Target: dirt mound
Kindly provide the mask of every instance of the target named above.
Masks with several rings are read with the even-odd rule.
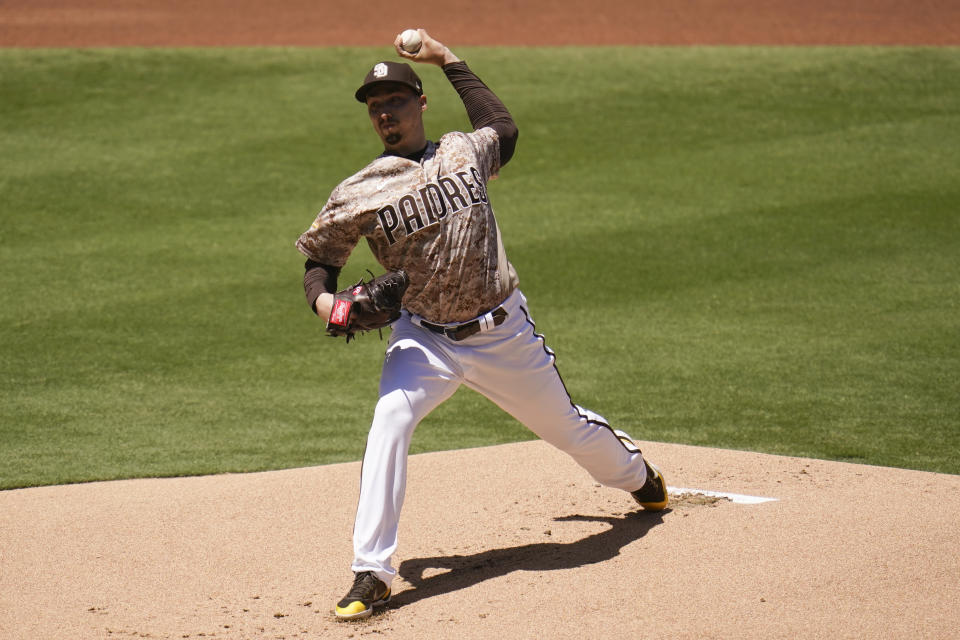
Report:
[[[757,505],[691,493],[675,500],[671,509],[661,514],[637,512],[628,494],[598,486],[563,454],[540,442],[413,456],[396,563],[400,572],[391,606],[361,624],[336,623],[331,608],[350,585],[351,535],[359,463],[244,475],[111,482],[0,492],[0,636],[6,639],[67,638],[346,638],[385,633],[392,638],[608,638],[615,623],[618,637],[829,638],[951,637],[960,625],[960,556],[960,476],[955,476],[646,442],[642,449],[664,469],[671,486],[777,499]]]

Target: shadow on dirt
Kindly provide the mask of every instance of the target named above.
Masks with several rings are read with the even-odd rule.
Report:
[[[520,546],[489,550],[471,555],[457,555],[410,559],[402,562],[397,572],[414,587],[395,594],[389,603],[391,608],[407,605],[423,599],[464,589],[489,579],[499,577],[515,571],[545,571],[573,568],[603,562],[616,557],[624,546],[644,536],[654,527],[662,523],[667,510],[660,512],[633,512],[621,517],[597,517],[577,515],[554,518],[556,522],[582,521],[610,523],[610,528],[571,543],[533,543]],[[424,578],[423,573],[429,569],[447,570],[443,573]]]

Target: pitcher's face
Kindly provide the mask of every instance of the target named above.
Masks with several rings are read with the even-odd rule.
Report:
[[[386,151],[403,155],[408,155],[422,149],[426,143],[422,116],[427,104],[425,96],[418,95],[410,88],[400,84],[384,83],[384,85],[374,87],[368,92],[366,102],[370,119],[376,132],[383,142]]]

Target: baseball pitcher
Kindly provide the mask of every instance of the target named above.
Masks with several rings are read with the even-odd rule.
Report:
[[[361,487],[354,529],[353,584],[347,595],[334,606],[340,620],[363,619],[389,600],[396,571],[392,564],[404,495],[409,444],[417,423],[464,385],[483,394],[546,441],[566,452],[601,484],[628,492],[645,510],[663,510],[668,503],[666,484],[660,471],[647,461],[628,434],[612,428],[602,416],[573,403],[555,366],[555,356],[537,332],[514,266],[507,258],[486,185],[512,159],[519,131],[504,103],[448,48],[419,28],[420,45],[414,54],[406,51],[400,34],[394,42],[398,55],[414,62],[439,66],[462,100],[474,131],[447,133],[434,142],[426,138],[423,115],[429,105],[419,77],[407,63],[386,60],[373,65],[356,94],[384,148],[383,153],[336,187],[310,227],[295,244],[306,257],[304,285],[308,303],[335,337],[389,325],[391,329],[361,472]],[[339,272],[362,237],[386,273],[339,292],[337,286]]]

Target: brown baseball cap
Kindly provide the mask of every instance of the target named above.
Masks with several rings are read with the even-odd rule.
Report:
[[[409,64],[390,61],[376,63],[366,76],[363,85],[356,91],[355,96],[359,102],[365,103],[367,93],[372,86],[386,82],[398,83],[409,87],[414,90],[417,95],[422,95],[422,82]]]

